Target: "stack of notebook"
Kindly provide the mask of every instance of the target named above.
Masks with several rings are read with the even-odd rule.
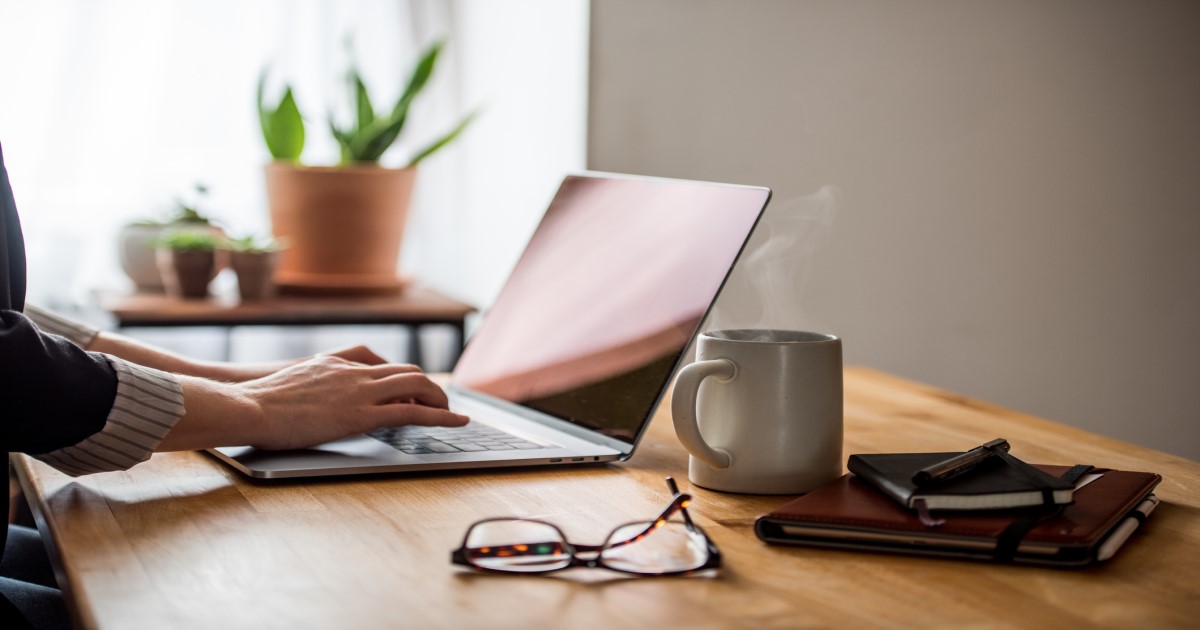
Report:
[[[851,473],[792,501],[756,521],[756,534],[765,542],[921,555],[1062,566],[1082,566],[1110,559],[1159,502],[1152,492],[1162,478],[1158,474],[1083,467],[1029,465],[1011,456],[992,457],[944,479],[919,483],[921,470],[964,453],[913,453],[899,454],[852,455],[847,465]]]

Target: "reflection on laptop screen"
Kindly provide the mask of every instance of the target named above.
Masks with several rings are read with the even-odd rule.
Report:
[[[566,178],[509,279],[463,353],[453,373],[453,384],[549,414],[632,443],[720,288],[770,195],[766,189],[666,180],[578,176]]]

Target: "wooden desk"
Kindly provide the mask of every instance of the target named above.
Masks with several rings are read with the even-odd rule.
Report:
[[[702,628],[725,627],[1195,627],[1200,610],[1200,464],[1017,413],[865,369],[849,369],[846,375],[846,452],[952,450],[1002,435],[1014,444],[1014,453],[1034,462],[1085,463],[1162,473],[1159,508],[1110,564],[1085,570],[1046,569],[763,545],[752,534],[753,519],[787,498],[729,495],[694,488],[693,513],[723,550],[727,565],[717,577],[646,579],[588,570],[538,577],[477,575],[449,565],[449,556],[471,521],[487,516],[536,515],[560,524],[573,539],[596,542],[616,524],[653,516],[668,499],[662,477],[673,474],[686,490],[686,458],[663,411],[631,462],[609,466],[411,476],[270,485],[250,483],[198,452],[160,455],[133,470],[72,480],[29,458],[13,458],[44,533],[53,540],[62,582],[83,626],[106,628],[206,628],[583,627]]]
[[[103,293],[98,296],[100,306],[115,317],[117,328],[153,327],[217,326],[231,330],[240,326],[306,326],[380,324],[407,325],[412,331],[407,350],[410,363],[421,365],[422,359],[418,333],[421,327],[434,324],[451,326],[456,335],[452,365],[463,345],[465,318],[475,311],[474,307],[449,298],[429,288],[418,285],[406,288],[402,293],[391,295],[318,297],[283,296],[263,301],[241,302],[234,296],[216,297],[200,300],[186,300],[159,294],[115,294]],[[226,334],[225,358],[229,359],[231,335]]]

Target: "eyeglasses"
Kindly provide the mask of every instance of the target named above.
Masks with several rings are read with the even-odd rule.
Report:
[[[478,521],[469,528],[461,546],[452,552],[451,563],[489,572],[512,573],[543,573],[578,567],[607,569],[620,572],[645,575],[682,575],[721,567],[721,555],[714,542],[691,519],[686,510],[692,496],[680,493],[674,480],[668,476],[666,480],[673,497],[671,502],[655,520],[624,524],[611,532],[602,546],[571,544],[557,526],[539,520],[516,518],[497,518]],[[677,511],[683,522],[669,520]]]

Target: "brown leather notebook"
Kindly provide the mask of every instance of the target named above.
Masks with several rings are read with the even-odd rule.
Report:
[[[928,527],[919,517],[850,473],[786,504],[756,521],[755,532],[765,542],[929,556],[1064,566],[1083,566],[1110,558],[1159,502],[1152,492],[1162,477],[1153,473],[1096,469],[1076,486],[1073,503],[1049,512],[1042,508],[937,514],[943,524]],[[1068,467],[1038,465],[1041,470],[1060,477]]]

